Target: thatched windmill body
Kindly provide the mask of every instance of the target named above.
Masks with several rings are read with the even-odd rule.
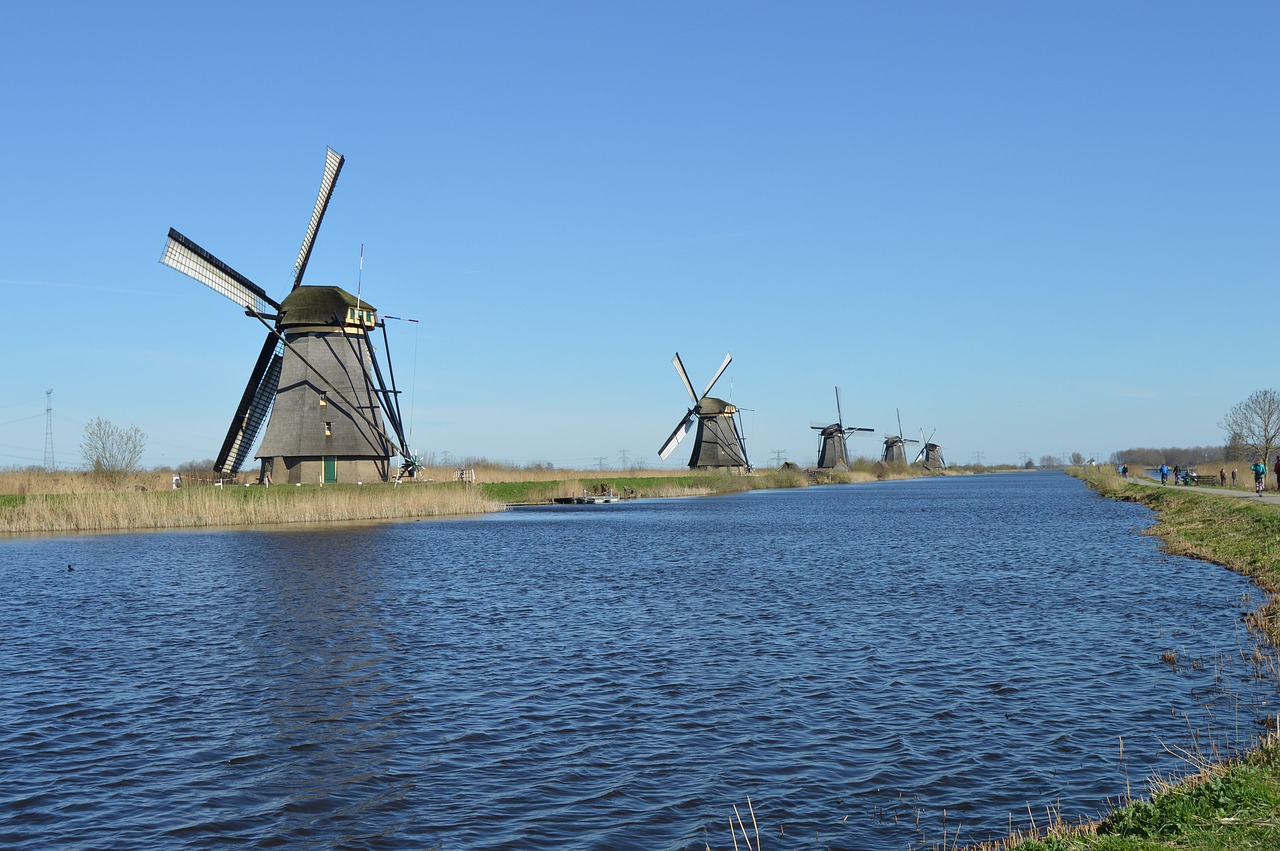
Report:
[[[319,194],[296,261],[291,290],[277,303],[265,290],[171,227],[161,263],[194,278],[232,301],[266,328],[267,334],[215,462],[215,472],[232,476],[240,470],[265,422],[266,431],[256,457],[261,461],[260,480],[294,483],[387,480],[391,473],[390,458],[398,453],[410,468],[417,462],[407,449],[389,355],[387,359],[389,382],[384,379],[369,332],[381,326],[385,353],[387,333],[372,306],[337,286],[304,286],[302,282],[314,243],[345,158],[329,149]]]
[[[874,432],[873,428],[857,427],[844,427],[839,389],[837,385],[835,390],[838,418],[836,422],[826,425],[812,425],[811,428],[819,431],[820,445],[817,465],[817,469],[848,469],[849,463],[846,440],[849,435],[860,432]]]
[[[732,360],[729,353],[701,396],[696,395],[678,353],[676,353],[672,362],[691,401],[691,406],[659,450],[659,457],[664,460],[671,454],[696,423],[697,428],[695,440],[688,466],[692,469],[720,468],[735,472],[748,472],[752,469],[748,459],[738,417],[738,409],[730,403],[708,395]]]
[[[921,428],[921,447],[913,463],[920,464],[927,469],[946,469],[946,464],[943,458],[940,445],[933,442],[933,438],[936,434],[936,428],[926,440],[923,430]]]
[[[881,461],[888,464],[897,463],[906,463],[906,443],[914,444],[919,442],[914,439],[906,439],[903,435],[900,414],[900,410],[896,410],[899,427],[899,431],[897,435],[889,434],[884,435],[884,442]]]

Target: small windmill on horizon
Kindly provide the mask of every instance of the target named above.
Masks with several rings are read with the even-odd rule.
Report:
[[[914,444],[920,442],[914,439],[908,439],[904,438],[899,409],[895,409],[899,427],[899,431],[897,435],[885,434],[881,461],[888,464],[897,463],[906,463],[906,452],[905,448],[908,443]]]
[[[947,466],[943,458],[940,445],[933,442],[933,438],[936,434],[936,427],[928,438],[924,437],[923,429],[920,429],[921,439],[921,447],[913,463],[922,465],[925,469],[940,469],[945,470]]]
[[[849,435],[860,432],[875,432],[871,427],[844,427],[839,387],[835,386],[838,418],[836,422],[827,425],[811,424],[811,428],[819,431],[820,444],[817,469],[848,469],[849,462],[846,439]]]

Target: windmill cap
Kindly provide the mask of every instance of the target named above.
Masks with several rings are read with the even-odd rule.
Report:
[[[377,313],[374,307],[339,287],[333,286],[304,286],[296,287],[282,302],[279,311],[281,326],[314,325],[332,326],[336,321],[340,324],[346,321],[348,308],[355,308],[372,313]]]
[[[707,415],[722,414],[731,414],[736,412],[737,408],[733,405],[721,399],[707,396],[703,398],[699,403],[697,410],[701,414]]]

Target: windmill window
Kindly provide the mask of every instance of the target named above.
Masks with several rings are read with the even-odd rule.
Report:
[[[324,427],[324,433],[326,437],[332,436],[331,426],[331,422],[325,422]]]
[[[320,391],[319,396],[319,402],[320,406],[327,406],[327,391]]]

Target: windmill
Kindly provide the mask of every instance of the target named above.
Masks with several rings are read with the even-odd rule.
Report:
[[[919,443],[914,439],[904,439],[900,415],[900,410],[895,409],[897,414],[899,431],[897,435],[885,434],[884,439],[884,446],[881,461],[887,463],[905,462],[905,444],[910,443]]]
[[[688,466],[692,468],[724,468],[738,472],[750,472],[752,468],[748,461],[744,442],[736,415],[739,411],[734,405],[708,395],[732,360],[729,353],[700,397],[696,394],[677,352],[672,362],[690,398],[692,404],[659,451],[659,457],[665,460],[692,428],[696,418],[698,431]]]
[[[932,442],[937,429],[926,439],[921,428],[921,447],[913,463],[920,464],[926,469],[936,468],[946,470],[946,465],[941,452],[941,445]]]
[[[230,299],[265,327],[267,334],[213,467],[221,475],[235,475],[243,465],[265,421],[266,429],[256,457],[261,460],[260,480],[292,483],[379,480],[389,479],[391,455],[402,455],[410,473],[413,461],[406,444],[389,355],[387,361],[389,384],[385,380],[369,332],[382,327],[384,351],[388,351],[385,327],[370,304],[336,286],[304,286],[302,282],[317,234],[345,158],[328,148],[320,190],[294,267],[290,292],[278,303],[265,290],[171,227],[161,263],[183,273]]]
[[[859,432],[874,432],[873,428],[853,427],[844,427],[838,385],[835,390],[838,418],[836,422],[826,425],[812,424],[811,428],[819,431],[821,441],[817,465],[817,469],[848,469],[849,461],[846,444],[846,436]]]

